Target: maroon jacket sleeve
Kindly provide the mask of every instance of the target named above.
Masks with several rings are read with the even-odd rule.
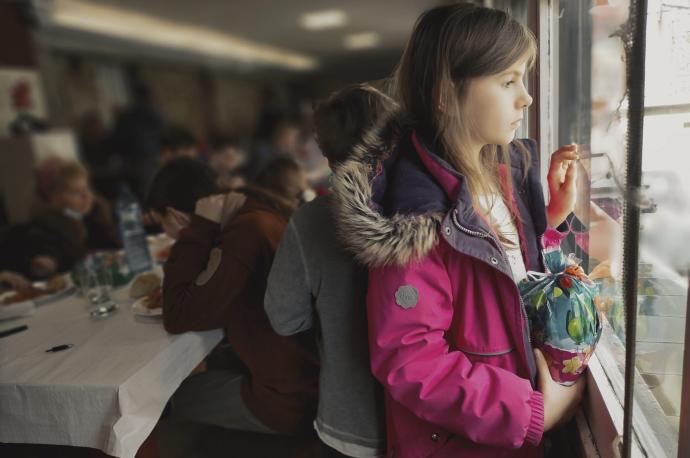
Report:
[[[189,226],[180,233],[180,237],[172,248],[170,257],[164,267],[163,296],[163,310],[164,326],[169,333],[178,333],[214,329],[227,327],[232,309],[247,287],[253,270],[252,260],[261,257],[262,235],[260,231],[252,230],[253,224],[252,218],[239,216],[223,234],[220,243],[216,246],[220,233],[220,226],[216,223],[194,215]],[[242,256],[251,253],[256,256]]]

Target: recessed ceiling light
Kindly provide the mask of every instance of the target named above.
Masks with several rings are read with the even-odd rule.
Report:
[[[364,32],[360,33],[352,34],[346,36],[344,39],[344,47],[347,49],[354,50],[370,48],[376,47],[380,42],[380,35],[375,32]]]
[[[300,23],[302,27],[308,30],[320,30],[341,27],[347,23],[348,17],[344,11],[337,9],[316,11],[305,13],[300,17]]]
[[[261,64],[275,65],[295,70],[311,70],[317,66],[317,62],[314,58],[288,50],[266,45],[207,28],[164,19],[121,8],[91,3],[81,0],[55,0],[52,8],[48,10],[49,14],[48,20],[50,24],[68,28],[77,29],[161,47],[177,49],[198,54],[202,54],[224,59]]]

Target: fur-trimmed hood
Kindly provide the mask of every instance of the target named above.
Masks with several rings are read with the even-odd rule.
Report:
[[[471,232],[488,234],[493,231],[474,210],[472,199],[463,177],[444,160],[427,147],[412,129],[401,124],[396,117],[371,129],[353,149],[350,158],[335,171],[334,190],[340,238],[359,262],[368,267],[406,265],[427,255],[439,240],[441,223],[452,228],[452,221],[460,222]],[[511,144],[511,166],[498,169],[504,190],[514,211],[519,215],[517,221],[527,267],[536,270],[543,269],[538,238],[546,229],[545,207],[539,179],[538,155],[535,141],[521,138],[520,143],[526,148],[532,163],[525,173],[517,146]],[[482,258],[488,248],[474,240],[464,240],[461,251]],[[451,219],[450,208],[455,215]]]
[[[371,129],[353,149],[349,159],[337,168],[333,185],[340,238],[359,262],[368,267],[391,265],[405,265],[426,255],[437,243],[439,228],[449,204],[444,192],[425,169],[414,163],[415,158],[406,153],[410,148],[401,147],[407,140],[404,135],[405,130],[394,117]]]

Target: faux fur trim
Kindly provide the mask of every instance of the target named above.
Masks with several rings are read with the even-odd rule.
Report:
[[[404,266],[423,257],[438,243],[438,231],[444,214],[401,215],[397,214],[388,218],[372,208],[372,190],[370,180],[374,178],[374,173],[390,151],[395,147],[397,127],[397,120],[389,120],[384,123],[371,129],[353,149],[349,159],[336,168],[333,184],[338,224],[339,237],[358,262],[368,267],[389,266],[393,265]]]

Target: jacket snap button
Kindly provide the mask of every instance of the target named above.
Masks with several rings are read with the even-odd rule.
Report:
[[[433,433],[431,436],[431,440],[434,442],[438,442],[440,438],[439,434],[437,433]]]
[[[493,265],[497,265],[498,264],[498,260],[494,257],[492,257],[491,256],[490,261]]]
[[[446,226],[444,230],[445,234],[449,236],[451,234],[451,230],[450,227]]]

